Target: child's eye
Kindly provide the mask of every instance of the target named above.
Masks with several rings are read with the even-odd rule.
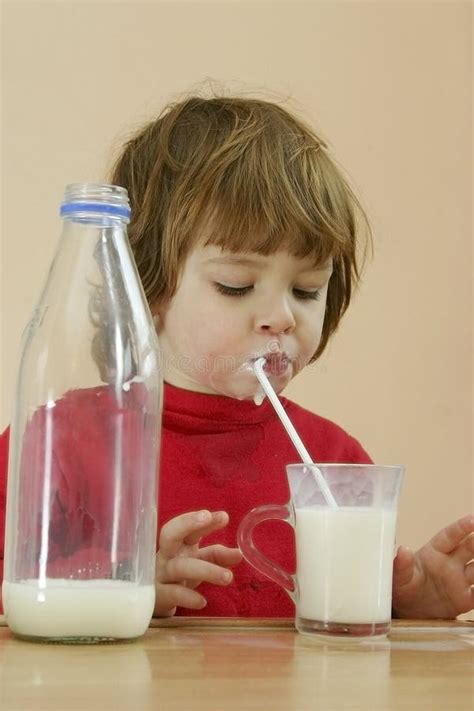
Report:
[[[294,288],[293,292],[296,298],[302,300],[313,300],[317,301],[320,297],[320,289],[313,290],[311,291]]]
[[[239,297],[244,295],[254,288],[252,286],[236,287],[232,287],[216,282],[215,286],[219,293],[229,296]]]

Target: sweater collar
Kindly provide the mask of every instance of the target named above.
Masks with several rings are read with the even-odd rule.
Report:
[[[184,429],[188,426],[193,431],[199,431],[199,421],[206,430],[214,423],[218,431],[231,424],[235,425],[256,424],[277,417],[270,402],[266,398],[259,407],[251,400],[239,400],[225,396],[201,393],[187,390],[165,383],[164,388],[164,402],[163,415],[164,427]],[[280,398],[284,408],[288,406],[288,401],[284,398]]]

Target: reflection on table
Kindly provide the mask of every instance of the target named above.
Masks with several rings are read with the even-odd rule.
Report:
[[[127,643],[91,646],[71,646],[28,643],[15,639],[4,625],[0,627],[0,707],[2,711],[33,710],[65,711],[105,709],[143,711],[180,710],[230,711],[244,709],[281,710],[382,709],[471,709],[473,699],[473,668],[474,622],[439,622],[395,621],[388,640],[356,642],[320,640],[297,634],[291,620],[231,620],[177,618],[172,620],[155,620],[143,639]]]

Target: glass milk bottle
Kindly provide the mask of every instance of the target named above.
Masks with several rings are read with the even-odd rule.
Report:
[[[24,335],[11,431],[7,497],[7,511],[3,600],[7,623],[16,635],[37,641],[90,642],[134,638],[144,633],[152,615],[155,597],[154,576],[157,518],[157,463],[161,417],[162,386],[157,337],[127,239],[130,210],[126,189],[110,185],[80,184],[67,186],[61,209],[63,227],[57,250],[38,304]]]

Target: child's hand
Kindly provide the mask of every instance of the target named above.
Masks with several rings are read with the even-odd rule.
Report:
[[[192,609],[202,609],[206,604],[206,599],[194,589],[203,581],[223,586],[229,584],[234,576],[228,568],[240,563],[242,556],[238,549],[216,544],[199,549],[199,543],[203,537],[226,526],[229,519],[227,512],[204,511],[185,513],[170,520],[161,529],[159,540],[159,549],[156,560],[156,600],[154,616],[173,616],[177,606]]]
[[[393,579],[393,608],[400,617],[423,618],[442,618],[449,619],[474,608],[474,562],[474,516],[468,515],[448,526],[436,534],[428,543],[415,553],[404,547],[399,548],[394,562]]]

